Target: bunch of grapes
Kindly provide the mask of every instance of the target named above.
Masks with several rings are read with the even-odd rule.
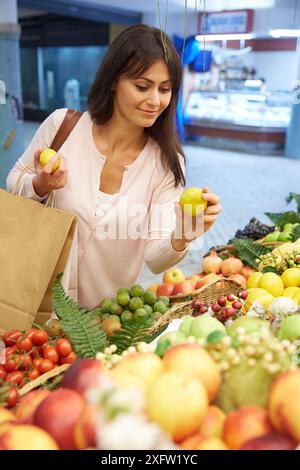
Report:
[[[288,268],[300,268],[300,256],[299,252],[294,250],[293,252],[288,253],[284,256],[276,256],[271,252],[260,256],[256,261],[259,265],[261,263],[263,267],[271,267],[277,270],[278,273],[281,274]]]
[[[274,232],[275,228],[275,226],[271,226],[266,224],[261,223],[259,220],[253,217],[254,218],[251,218],[248,224],[241,230],[240,228],[235,234],[235,238],[244,239],[249,238],[255,240],[261,239],[270,233]]]

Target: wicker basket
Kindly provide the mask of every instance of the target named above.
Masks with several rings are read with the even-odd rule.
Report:
[[[225,296],[229,293],[237,294],[237,293],[241,288],[240,284],[232,280],[225,278],[221,278],[194,291],[187,296],[180,295],[172,297],[173,302],[175,301],[174,305],[149,329],[149,334],[152,335],[156,334],[173,320],[188,315],[192,314],[192,299],[198,299],[205,303],[211,304],[217,301],[221,296]]]
[[[45,373],[33,380],[28,383],[19,390],[19,396],[21,397],[33,390],[40,387],[42,385],[48,380],[57,376],[63,373],[67,370],[70,365],[71,364],[63,364],[65,365],[58,366],[46,373]]]

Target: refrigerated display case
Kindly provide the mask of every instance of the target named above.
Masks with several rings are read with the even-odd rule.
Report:
[[[258,92],[246,91],[192,91],[189,96],[184,111],[184,120],[186,140],[197,141],[206,145],[219,146],[220,142],[226,147],[233,148],[238,145],[241,150],[252,150],[268,150],[276,152],[281,152],[284,146],[286,130],[289,124],[291,113],[291,92]]]

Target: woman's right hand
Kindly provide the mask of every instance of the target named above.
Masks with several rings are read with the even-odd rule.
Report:
[[[45,167],[41,166],[39,159],[41,154],[42,150],[37,150],[34,155],[34,163],[37,174],[33,177],[33,187],[36,193],[40,197],[44,196],[51,191],[63,188],[67,182],[67,169],[65,159],[61,156],[54,156]],[[58,158],[60,158],[60,164],[58,169],[52,174],[51,171]]]

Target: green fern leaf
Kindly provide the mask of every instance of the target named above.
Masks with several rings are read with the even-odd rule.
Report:
[[[233,239],[234,251],[233,253],[240,258],[242,262],[248,265],[257,270],[258,268],[258,263],[255,261],[262,255],[268,253],[273,249],[268,247],[267,247],[250,239],[240,239],[236,238]]]
[[[110,343],[117,345],[117,353],[120,354],[127,349],[132,346],[134,346],[140,342],[150,342],[151,338],[149,335],[149,328],[154,324],[154,320],[149,318],[143,318],[127,321],[122,324],[122,329],[116,331],[113,336],[109,338]]]
[[[72,344],[74,350],[78,358],[94,357],[98,352],[102,352],[106,346],[106,334],[101,328],[99,322],[93,313],[88,311],[82,307],[72,299],[67,296],[61,283],[62,274],[59,274],[54,283],[52,295],[52,303],[53,309],[58,317],[62,328],[68,338]]]
[[[287,211],[289,212],[275,213],[265,213],[265,214],[276,226],[280,228],[280,230],[283,230],[285,224],[292,223],[290,224],[300,223],[300,215],[293,211]]]

